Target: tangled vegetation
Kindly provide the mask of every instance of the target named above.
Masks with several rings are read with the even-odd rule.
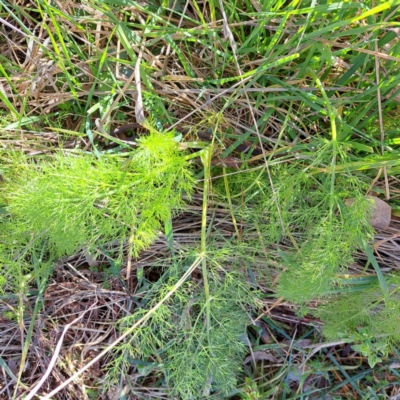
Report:
[[[0,363],[5,379],[0,384],[0,398],[21,399],[194,399],[341,398],[393,398],[400,384],[396,364],[400,339],[398,286],[399,146],[399,0],[379,2],[285,1],[136,2],[132,0],[80,1],[17,0],[0,2],[0,196],[0,328],[4,333],[0,348]],[[392,206],[391,224],[378,231],[371,225],[377,196]]]

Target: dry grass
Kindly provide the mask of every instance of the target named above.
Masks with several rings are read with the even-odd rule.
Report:
[[[355,149],[354,163],[361,159],[372,168],[365,174],[374,192],[389,199],[395,209],[389,229],[375,234],[375,253],[384,274],[400,271],[400,205],[398,149],[394,144],[390,152],[389,140],[398,138],[398,122],[384,123],[399,101],[399,78],[396,72],[400,59],[397,8],[384,9],[356,22],[340,25],[344,20],[362,15],[363,10],[344,9],[325,13],[278,13],[291,7],[279,1],[271,15],[262,12],[259,2],[176,2],[155,12],[150,1],[125,7],[125,2],[69,1],[54,2],[19,0],[0,6],[0,127],[0,149],[21,151],[38,160],[61,148],[66,153],[78,148],[93,152],[116,152],[134,148],[136,139],[147,132],[141,118],[153,119],[156,126],[181,131],[184,143],[213,141],[216,148],[212,164],[218,167],[211,181],[269,164],[289,163],[302,157],[316,138],[329,136],[329,121],[319,89],[305,70],[311,66],[321,79],[342,122],[342,135]],[[47,375],[38,392],[45,396],[73,376],[122,335],[117,322],[144,305],[140,302],[146,292],[142,282],[157,282],[171,259],[171,245],[162,232],[157,241],[137,259],[128,260],[128,242],[118,274],[111,272],[113,245],[94,259],[83,251],[59,261],[42,296],[34,284],[29,294],[0,296],[0,399],[23,399]],[[232,398],[253,399],[278,398],[322,398],[322,389],[328,388],[330,398],[397,398],[400,378],[396,353],[374,370],[369,370],[366,360],[343,342],[323,343],[320,321],[308,314],[302,315],[300,307],[275,297],[275,285],[283,268],[275,247],[267,247],[252,257],[253,265],[242,265],[262,294],[259,310],[249,316],[249,353],[243,365],[243,378]],[[55,395],[53,399],[170,399],[169,391],[157,372],[146,375],[134,362],[118,384],[103,391],[114,353],[110,351]],[[257,240],[257,230],[246,221],[233,221],[229,204],[216,195],[210,198],[206,223],[214,251],[221,250],[238,232],[242,242]],[[200,246],[202,230],[202,165],[197,157],[192,165],[199,174],[197,193],[185,211],[173,220],[174,251],[178,254]],[[375,274],[361,250],[348,270],[353,277]],[[243,74],[291,56],[299,52],[298,59],[276,65],[248,77]],[[390,166],[368,159],[368,148],[377,156],[390,155]],[[228,271],[238,255],[231,253],[225,257],[224,268]],[[378,41],[391,31],[396,35],[378,47]],[[200,283],[203,275],[196,268],[191,279]],[[293,243],[280,242],[281,251],[293,249]],[[133,272],[125,282],[128,262]],[[319,305],[313,301],[310,310]]]

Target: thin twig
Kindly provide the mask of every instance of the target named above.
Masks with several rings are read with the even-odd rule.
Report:
[[[27,396],[24,400],[30,400],[33,398],[49,376],[56,362],[62,346],[64,337],[70,327],[76,323],[89,311],[94,308],[93,304],[89,309],[85,310],[80,316],[67,325],[66,325],[60,338],[55,349],[52,357],[46,371],[40,380],[37,384]]]

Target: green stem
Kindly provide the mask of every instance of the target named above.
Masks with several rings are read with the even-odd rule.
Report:
[[[331,172],[330,193],[330,214],[331,218],[332,218],[334,211],[334,200],[335,180],[335,173],[337,158],[337,141],[333,139],[332,143],[333,147],[333,153],[332,157],[331,166],[332,172]]]
[[[204,168],[204,177],[203,196],[202,213],[201,236],[201,244],[202,266],[202,271],[206,304],[206,310],[207,332],[209,332],[211,325],[210,295],[208,277],[207,268],[206,251],[207,229],[207,219],[208,199],[210,179],[210,167],[211,163],[212,151],[211,147],[206,147],[201,153],[201,160],[203,164]]]
[[[37,316],[38,316],[40,310],[43,306],[43,294],[46,288],[47,280],[47,276],[42,278],[40,281],[40,275],[37,261],[33,256],[33,264],[35,272],[35,275],[37,279],[39,292],[36,299],[34,309],[32,314],[31,319],[26,336],[24,340],[20,362],[20,366],[16,384],[12,399],[16,399],[19,387],[24,386],[21,381],[22,375],[24,370],[27,357],[32,338]],[[23,337],[23,303],[25,298],[24,293],[27,289],[28,283],[27,277],[22,283],[22,287],[19,304],[19,314],[21,333]]]
[[[227,177],[226,167],[223,167],[223,176],[224,180],[225,188],[226,193],[229,207],[229,209],[231,213],[232,220],[236,233],[238,239],[240,239],[240,233],[238,228],[236,219],[234,213],[231,197],[230,193],[229,184]]]
[[[331,105],[328,97],[321,82],[317,76],[312,70],[308,69],[308,71],[309,75],[313,78],[318,88],[319,88],[324,99],[325,105],[327,109],[328,115],[330,119],[331,127],[331,133],[332,141],[336,141],[337,139],[336,117],[336,112],[332,107]]]
[[[335,176],[336,169],[338,146],[337,138],[336,115],[336,111],[332,107],[330,103],[329,99],[320,80],[316,74],[312,70],[308,69],[308,73],[314,80],[317,86],[320,90],[323,97],[326,108],[330,119],[331,129],[331,135],[333,150],[331,165],[331,174],[330,197],[330,219],[332,219],[335,204],[334,203]]]

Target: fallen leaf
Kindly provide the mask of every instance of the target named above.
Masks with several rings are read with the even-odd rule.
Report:
[[[270,361],[271,363],[275,363],[278,361],[272,354],[264,352],[265,351],[256,351],[251,354],[245,359],[243,364],[247,364],[253,361],[253,360],[258,361],[263,361],[261,360]]]

